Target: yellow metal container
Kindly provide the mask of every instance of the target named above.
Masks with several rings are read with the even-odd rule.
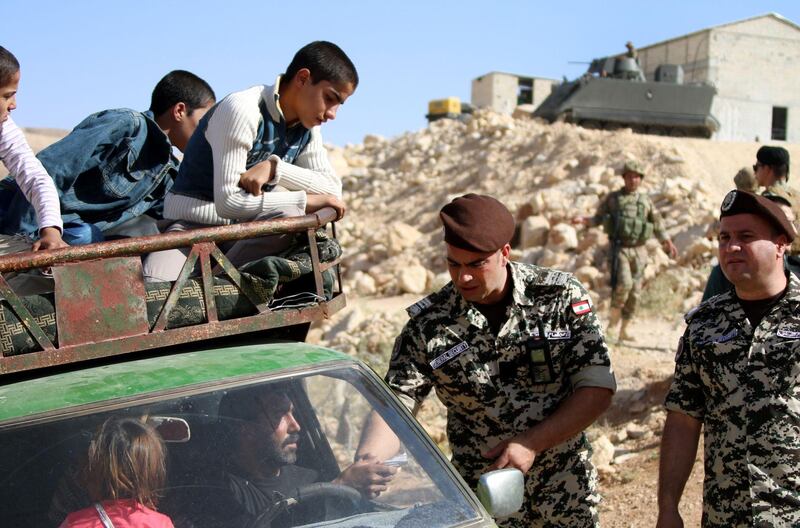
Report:
[[[450,114],[461,114],[461,103],[459,97],[449,97],[445,99],[431,100],[429,103],[429,114],[433,115]]]

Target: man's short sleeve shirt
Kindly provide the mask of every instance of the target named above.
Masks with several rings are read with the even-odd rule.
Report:
[[[458,466],[459,458],[480,458],[480,452],[500,441],[531,427],[549,416],[565,398],[578,388],[586,386],[616,388],[607,349],[587,292],[571,274],[540,267],[511,262],[510,266],[513,282],[513,301],[508,308],[508,319],[497,335],[492,334],[484,316],[461,297],[451,283],[409,309],[411,319],[397,339],[386,380],[410,408],[424,399],[433,387],[448,410],[448,434]]]
[[[770,311],[756,328],[752,327],[732,292],[726,292],[708,300],[687,317],[687,328],[681,340],[676,359],[675,377],[666,399],[666,409],[683,413],[704,422],[705,447],[704,526],[763,525],[800,525],[800,383],[800,281],[791,273],[788,292]]]

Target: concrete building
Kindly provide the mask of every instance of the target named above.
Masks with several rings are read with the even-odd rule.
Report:
[[[769,142],[776,140],[800,142],[800,68],[800,26],[777,14],[771,13],[701,30],[693,33],[643,47],[638,49],[638,60],[648,80],[653,80],[656,67],[661,64],[680,64],[684,71],[684,82],[709,82],[718,89],[711,112],[719,120],[721,127],[714,139]]]
[[[516,106],[524,104],[537,106],[549,95],[556,80],[538,77],[524,76],[501,72],[491,72],[473,80],[471,88],[471,104],[478,108],[490,108],[499,113],[512,114]]]

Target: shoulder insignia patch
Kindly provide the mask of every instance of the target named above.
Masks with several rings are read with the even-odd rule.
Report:
[[[414,317],[418,315],[433,305],[433,301],[431,300],[430,295],[420,300],[407,308],[406,310],[410,317]]]
[[[539,275],[539,276],[534,284],[545,286],[565,286],[567,283],[571,274],[555,270],[549,270]]]
[[[684,322],[688,324],[691,320],[692,318],[697,312],[700,309],[701,305],[697,305],[684,315]]]

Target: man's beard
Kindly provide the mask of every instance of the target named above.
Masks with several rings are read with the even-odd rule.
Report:
[[[272,466],[279,466],[296,463],[297,458],[296,449],[291,450],[286,448],[289,444],[293,444],[297,445],[299,438],[299,434],[289,434],[279,447],[270,442],[266,444],[261,454],[261,460],[266,463]]]

